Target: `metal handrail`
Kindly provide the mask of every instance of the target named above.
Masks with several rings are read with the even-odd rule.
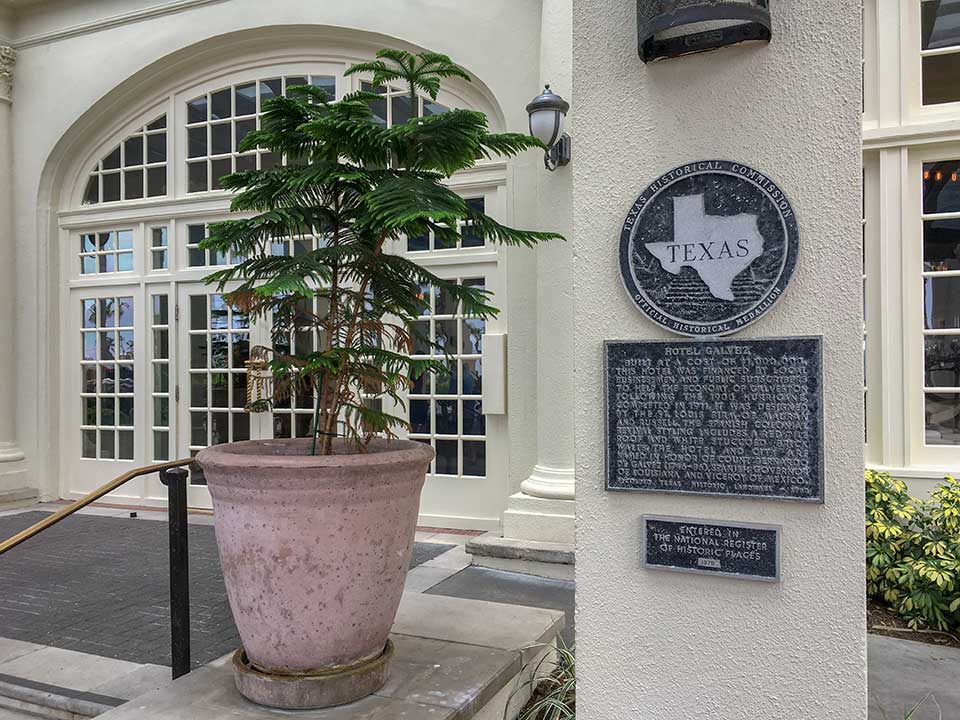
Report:
[[[134,478],[192,464],[193,458],[187,458],[163,463],[145,466],[133,469],[121,475],[60,510],[53,513],[47,517],[8,539],[0,543],[0,555],[15,547],[118,488]]]
[[[158,472],[162,483],[167,487],[168,495],[169,557],[170,588],[171,654],[173,680],[190,672],[191,665],[190,652],[189,559],[188,555],[187,482],[188,471],[182,468],[195,462],[191,457],[132,469],[8,539],[0,543],[0,555],[29,539],[137,477]]]

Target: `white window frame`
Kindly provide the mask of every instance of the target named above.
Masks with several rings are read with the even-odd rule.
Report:
[[[907,467],[954,468],[960,465],[960,446],[942,446],[928,445],[925,441],[924,375],[925,371],[924,338],[929,333],[924,330],[923,312],[924,304],[922,184],[922,168],[924,163],[960,159],[960,142],[909,150],[906,175],[904,181],[903,253],[904,289],[903,319],[904,325],[904,383],[907,400]],[[960,329],[953,331],[938,331],[932,334],[960,334]]]
[[[947,48],[928,50],[922,50],[921,4],[932,0],[901,0],[901,63],[903,95],[901,102],[905,124],[939,122],[954,119],[960,114],[960,101],[924,106],[922,98],[923,81],[922,74],[922,57],[950,54],[960,54],[960,44]],[[960,90],[960,79],[958,79],[958,90]]]

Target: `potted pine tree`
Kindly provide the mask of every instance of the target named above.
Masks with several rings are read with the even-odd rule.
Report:
[[[387,251],[394,240],[431,233],[448,247],[456,244],[464,223],[493,243],[526,246],[560,236],[505,226],[464,201],[443,182],[481,157],[510,156],[542,144],[526,134],[489,132],[484,113],[460,109],[418,118],[418,94],[435,100],[443,77],[469,79],[465,71],[442,54],[381,50],[375,61],[353,65],[346,73],[369,76],[374,86],[402,81],[409,89],[413,118],[389,129],[377,123],[369,105],[380,96],[361,90],[334,102],[318,88],[302,87],[267,103],[260,129],[247,135],[240,150],[264,149],[285,160],[278,167],[236,173],[221,180],[235,194],[231,209],[244,217],[214,224],[204,246],[242,260],[208,277],[237,309],[271,324],[271,347],[260,348],[272,378],[272,392],[249,410],[263,410],[295,393],[315,397],[312,438],[239,442],[211,447],[197,454],[213,499],[216,531],[228,596],[243,646],[234,659],[238,688],[253,701],[285,708],[319,707],[352,701],[378,689],[385,680],[391,652],[388,635],[401,598],[413,542],[421,489],[434,452],[429,445],[402,440],[404,396],[412,381],[425,373],[445,373],[442,355],[430,360],[410,358],[414,342],[443,351],[411,323],[429,307],[423,289],[431,287],[455,300],[465,312],[485,319],[498,313],[486,291],[438,277],[409,258]],[[313,250],[294,255],[273,255],[272,240],[308,236],[322,239]],[[292,330],[311,329],[319,340],[316,351],[297,353],[289,341]]]

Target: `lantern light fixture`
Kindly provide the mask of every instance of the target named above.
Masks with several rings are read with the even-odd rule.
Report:
[[[639,54],[644,63],[648,63],[738,44],[765,44],[770,42],[772,33],[769,0],[637,0]]]
[[[563,131],[564,121],[570,105],[559,95],[553,92],[547,83],[543,92],[532,100],[526,107],[529,117],[529,126],[530,134],[540,140],[547,148],[544,161],[546,169],[552,171],[571,162],[571,137]]]

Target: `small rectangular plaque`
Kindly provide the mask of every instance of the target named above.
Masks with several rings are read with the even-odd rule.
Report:
[[[732,577],[770,582],[778,582],[780,575],[779,566],[780,528],[776,526],[746,524],[673,517],[644,516],[642,530],[643,548],[642,555],[644,568]]]
[[[716,340],[645,342],[606,341],[605,348],[606,489],[617,491],[653,491],[823,502],[822,381],[821,338],[800,337],[759,340]]]

